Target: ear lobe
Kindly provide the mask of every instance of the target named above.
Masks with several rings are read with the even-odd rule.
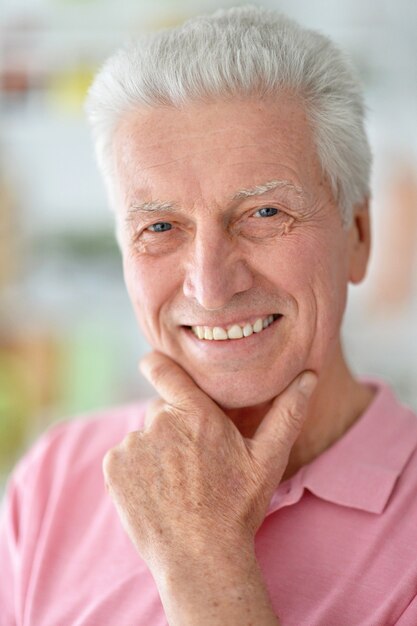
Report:
[[[365,276],[370,252],[371,238],[370,223],[369,200],[368,198],[361,204],[354,207],[353,219],[349,234],[349,280],[354,284],[361,282]]]

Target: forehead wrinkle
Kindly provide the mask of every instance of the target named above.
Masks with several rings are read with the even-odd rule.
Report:
[[[194,150],[190,153],[187,149],[184,155],[173,158],[148,165],[144,165],[139,168],[139,171],[146,171],[161,167],[177,164],[203,155],[209,154],[220,148],[218,147],[210,147],[204,149]],[[245,144],[241,144],[236,146],[227,146],[228,152],[239,151],[245,148],[250,148],[257,147],[257,143],[249,143]],[[156,146],[160,148],[160,143],[156,143],[148,147],[152,148]],[[173,140],[167,143],[168,145],[178,143]],[[131,156],[127,155],[125,160],[130,161],[131,160]]]

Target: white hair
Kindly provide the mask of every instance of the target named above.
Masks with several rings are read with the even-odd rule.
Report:
[[[271,98],[283,90],[289,90],[303,100],[312,129],[319,160],[341,211],[344,224],[350,225],[354,206],[364,201],[369,194],[371,155],[364,127],[364,106],[360,82],[349,60],[328,38],[317,32],[306,29],[281,14],[258,7],[248,6],[216,11],[213,15],[194,17],[178,27],[142,36],[138,40],[119,50],[105,62],[90,88],[86,104],[87,114],[92,127],[98,162],[110,192],[113,172],[112,138],[115,128],[122,115],[137,107],[171,106],[180,107],[194,101],[207,101],[255,96]]]

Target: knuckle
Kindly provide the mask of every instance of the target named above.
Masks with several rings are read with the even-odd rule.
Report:
[[[303,404],[299,402],[295,401],[285,409],[284,414],[284,418],[288,426],[292,428],[300,429],[304,423],[305,417],[305,412]]]
[[[136,448],[138,443],[138,433],[136,432],[131,432],[127,434],[123,440],[123,447],[128,451],[130,451]]]
[[[156,383],[161,382],[167,379],[172,371],[172,365],[164,362],[154,363],[151,369],[151,377]]]
[[[104,476],[108,479],[111,477],[117,462],[118,453],[116,448],[111,448],[113,449],[108,450],[104,456],[102,462],[102,468]]]
[[[168,436],[175,438],[179,437],[186,440],[191,441],[195,440],[198,427],[194,421],[192,416],[188,410],[170,405],[166,405],[164,412],[164,419],[160,421],[161,426],[161,430],[167,431]]]
[[[174,405],[170,404],[166,404],[164,405],[161,417],[165,418],[165,420],[173,420],[174,422],[183,417],[184,417],[187,412],[180,408]]]
[[[161,402],[159,406],[153,413],[151,417],[149,426],[149,430],[153,432],[158,431],[163,431],[167,426],[169,417],[173,411],[172,407],[165,403]]]
[[[189,433],[192,429],[192,424],[189,418],[189,414],[184,411],[182,411],[177,408],[172,406],[167,406],[165,413],[165,418],[164,422],[169,429],[171,431],[184,434]]]

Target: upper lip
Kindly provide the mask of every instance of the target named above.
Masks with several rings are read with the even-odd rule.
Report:
[[[236,316],[227,320],[218,319],[214,320],[206,321],[201,321],[201,320],[193,322],[188,321],[179,325],[184,326],[191,327],[194,326],[221,327],[226,328],[232,326],[236,324],[239,325],[249,323],[254,324],[257,319],[263,319],[267,317],[272,314],[272,315],[276,316],[281,314],[271,311],[265,313],[260,313],[245,315]]]

